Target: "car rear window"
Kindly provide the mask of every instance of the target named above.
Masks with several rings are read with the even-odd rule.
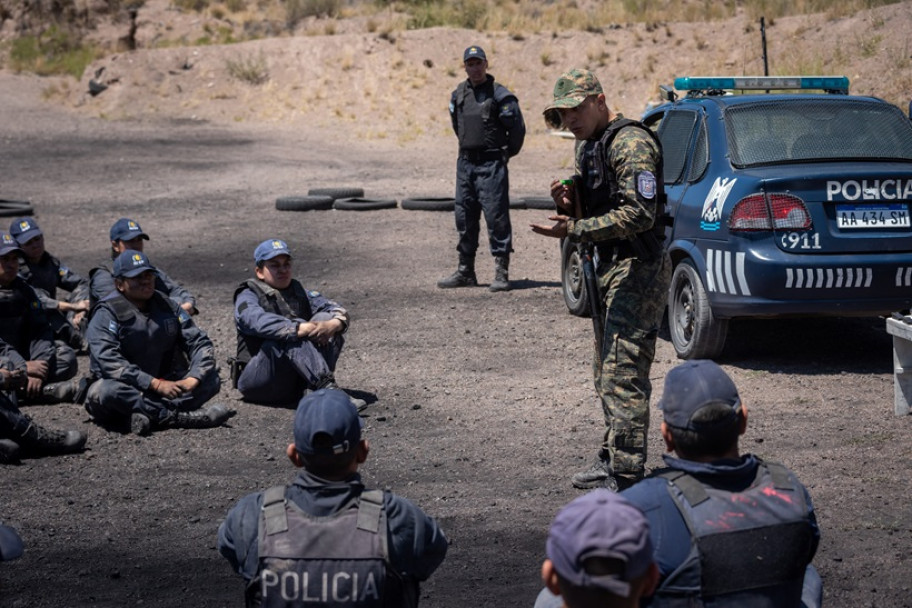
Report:
[[[769,164],[843,159],[858,160],[912,160],[912,122],[897,108],[887,103],[861,99],[828,97],[803,100],[772,100],[765,102],[730,106],[724,115],[732,164],[740,168]]]

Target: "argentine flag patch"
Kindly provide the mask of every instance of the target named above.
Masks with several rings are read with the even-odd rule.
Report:
[[[118,325],[116,321],[116,320],[113,319],[109,321],[108,327],[108,331],[113,334],[117,334],[118,329]]]

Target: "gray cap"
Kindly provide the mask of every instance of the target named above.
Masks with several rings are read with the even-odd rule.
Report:
[[[679,428],[698,432],[702,430],[700,424],[692,422],[695,413],[707,406],[720,404],[730,407],[733,419],[741,408],[741,401],[735,384],[722,368],[712,360],[692,360],[681,364],[669,371],[666,377],[663,393],[658,405],[662,411],[666,424]]]

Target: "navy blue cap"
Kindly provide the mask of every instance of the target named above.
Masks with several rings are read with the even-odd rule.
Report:
[[[306,455],[336,455],[351,452],[360,441],[363,421],[359,416],[356,407],[346,393],[337,389],[320,389],[305,396],[299,401],[294,420],[294,435],[296,451]],[[329,447],[320,448],[314,447],[314,438],[321,433],[327,435],[332,439]]]
[[[286,243],[279,239],[271,239],[261,242],[256,248],[254,253],[255,263],[260,263],[280,255],[287,255],[291,258],[291,253]]]
[[[21,218],[13,221],[10,226],[10,235],[16,240],[19,245],[23,245],[31,239],[43,234],[39,226],[33,219],[27,218]]]
[[[707,406],[721,404],[730,407],[733,417],[740,411],[741,401],[734,383],[722,368],[712,360],[692,360],[681,364],[669,371],[666,377],[662,397],[657,406],[662,410],[666,424],[679,428],[698,432],[702,429],[699,424],[692,421],[694,413]]]
[[[463,59],[464,63],[468,60],[472,58],[477,58],[486,61],[486,55],[483,49],[479,46],[470,46],[465,49]]]
[[[639,509],[622,496],[605,489],[597,489],[573,500],[559,511],[552,523],[546,543],[546,553],[560,576],[574,586],[603,589],[621,597],[629,597],[632,592],[630,582],[645,574],[654,561],[648,521]],[[589,558],[603,558],[620,561],[625,565],[621,572],[609,574],[590,572],[586,563]]]
[[[121,218],[114,223],[110,230],[110,240],[114,241],[118,240],[125,241],[141,237],[147,240],[150,238],[142,230],[138,223],[128,218]]]
[[[23,554],[23,543],[17,532],[13,528],[4,525],[0,525],[0,561],[7,561],[18,558]]]
[[[150,264],[148,257],[143,252],[130,250],[126,250],[120,254],[114,261],[112,273],[114,277],[121,278],[128,278],[136,276],[150,270],[155,272],[156,268]]]
[[[22,252],[15,238],[11,235],[9,233],[0,231],[0,256],[6,255],[14,251]]]

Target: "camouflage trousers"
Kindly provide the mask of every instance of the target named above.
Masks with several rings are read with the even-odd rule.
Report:
[[[631,477],[642,477],[645,468],[651,391],[650,371],[654,356],[659,324],[664,311],[671,275],[671,262],[665,253],[654,260],[643,262],[633,258],[613,262],[601,262],[596,270],[604,298],[605,310],[604,334],[601,353],[595,352],[593,364],[595,388],[601,400],[605,418],[606,430],[599,457],[609,461],[615,474]]]

